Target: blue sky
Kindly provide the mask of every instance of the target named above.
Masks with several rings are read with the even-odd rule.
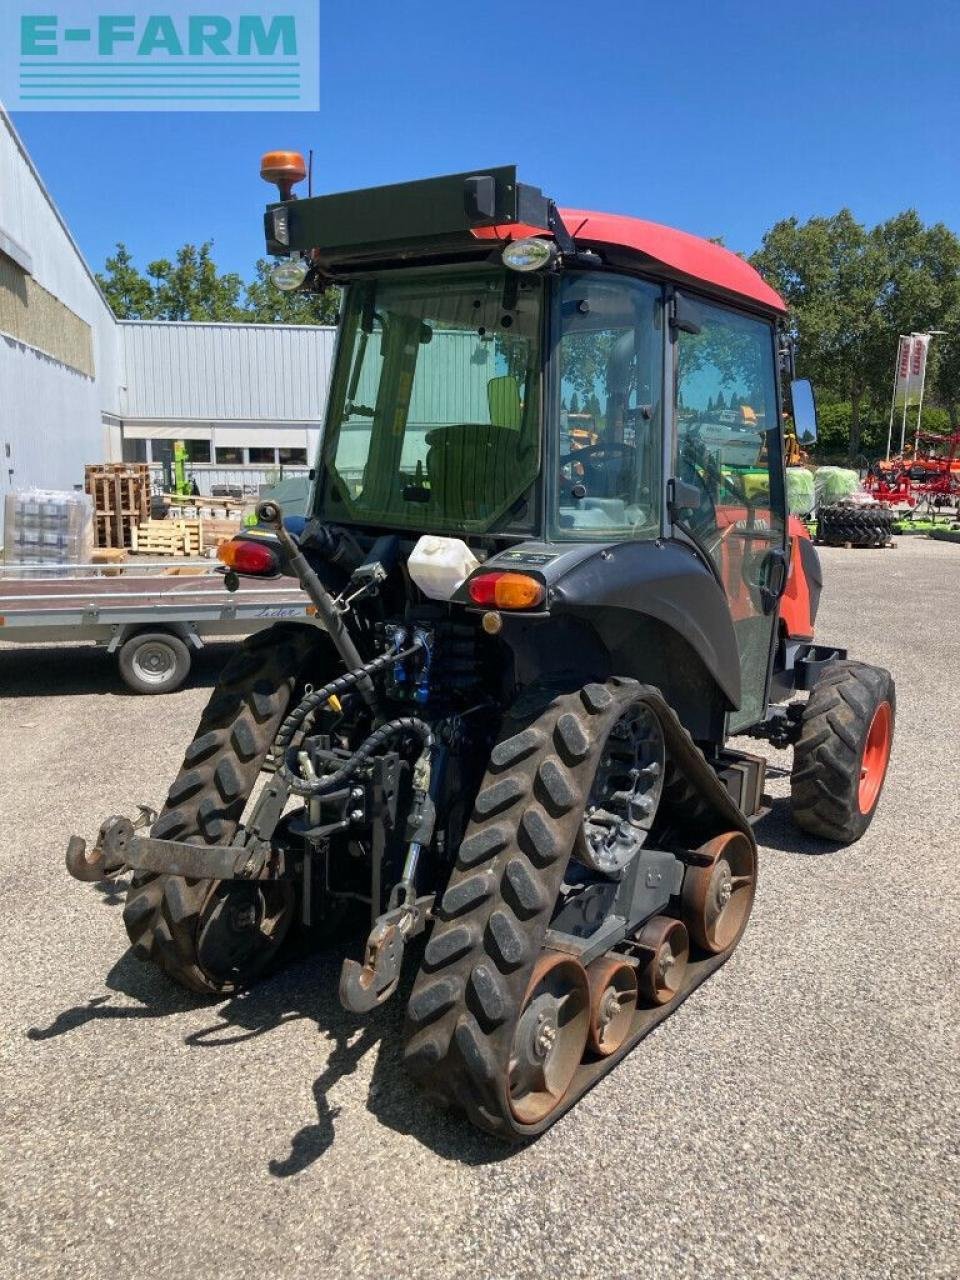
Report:
[[[831,213],[845,205],[870,224],[912,205],[926,221],[943,220],[960,232],[960,171],[955,158],[960,122],[960,2],[939,0],[916,6],[890,0],[762,0],[691,0],[678,4],[632,0],[464,3],[460,0],[368,0],[355,4],[321,0],[321,112],[317,114],[16,114],[15,122],[91,265],[98,269],[118,238],[127,242],[141,266],[187,242],[213,238],[218,264],[248,276],[262,248],[261,211],[270,194],[257,175],[260,152],[281,146],[315,151],[315,190],[348,189],[494,164],[518,162],[522,176],[567,205],[640,215],[703,235],[720,235],[735,250],[753,251],[766,228],[782,216]]]

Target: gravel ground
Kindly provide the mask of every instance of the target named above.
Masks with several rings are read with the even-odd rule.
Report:
[[[958,877],[960,707],[960,555],[954,546],[904,538],[896,551],[825,551],[827,583],[819,633],[894,671],[901,710],[890,776],[877,821],[857,847],[825,853],[789,826],[785,777],[772,778],[773,812],[758,826],[763,870],[752,924],[734,958],[542,1140],[512,1153],[429,1107],[406,1081],[399,1059],[400,1000],[363,1022],[342,1012],[336,1000],[337,956],[297,963],[245,996],[212,1005],[181,992],[126,953],[119,896],[69,881],[61,864],[68,832],[93,833],[104,814],[163,799],[224,653],[209,652],[190,688],[158,700],[124,695],[104,655],[67,649],[0,653],[0,725],[7,755],[0,786],[2,1109],[0,1116],[0,1273],[6,1276],[295,1277],[441,1276],[498,1277],[956,1277],[960,1272]]]

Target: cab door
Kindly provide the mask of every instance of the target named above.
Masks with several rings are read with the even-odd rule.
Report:
[[[683,324],[673,326],[675,452],[674,471],[677,481],[674,511],[676,526],[691,537],[712,561],[727,596],[738,644],[741,674],[741,706],[728,717],[728,731],[734,733],[765,717],[769,672],[776,633],[779,600],[786,580],[786,509],[774,326],[769,322],[723,306],[683,298]]]

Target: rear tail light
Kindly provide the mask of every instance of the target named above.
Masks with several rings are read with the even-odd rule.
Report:
[[[279,565],[277,557],[270,547],[251,540],[239,539],[220,543],[217,550],[217,557],[224,564],[238,573],[250,575],[272,575],[278,571]]]
[[[541,582],[526,574],[511,572],[489,572],[473,577],[468,584],[468,592],[472,602],[481,606],[502,609],[529,609],[539,605],[545,600],[545,588]]]

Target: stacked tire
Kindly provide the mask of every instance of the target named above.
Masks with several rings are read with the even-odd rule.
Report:
[[[836,503],[819,507],[817,515],[817,540],[821,543],[833,546],[884,547],[891,543],[896,515],[890,508],[880,505],[863,505],[851,503]]]

